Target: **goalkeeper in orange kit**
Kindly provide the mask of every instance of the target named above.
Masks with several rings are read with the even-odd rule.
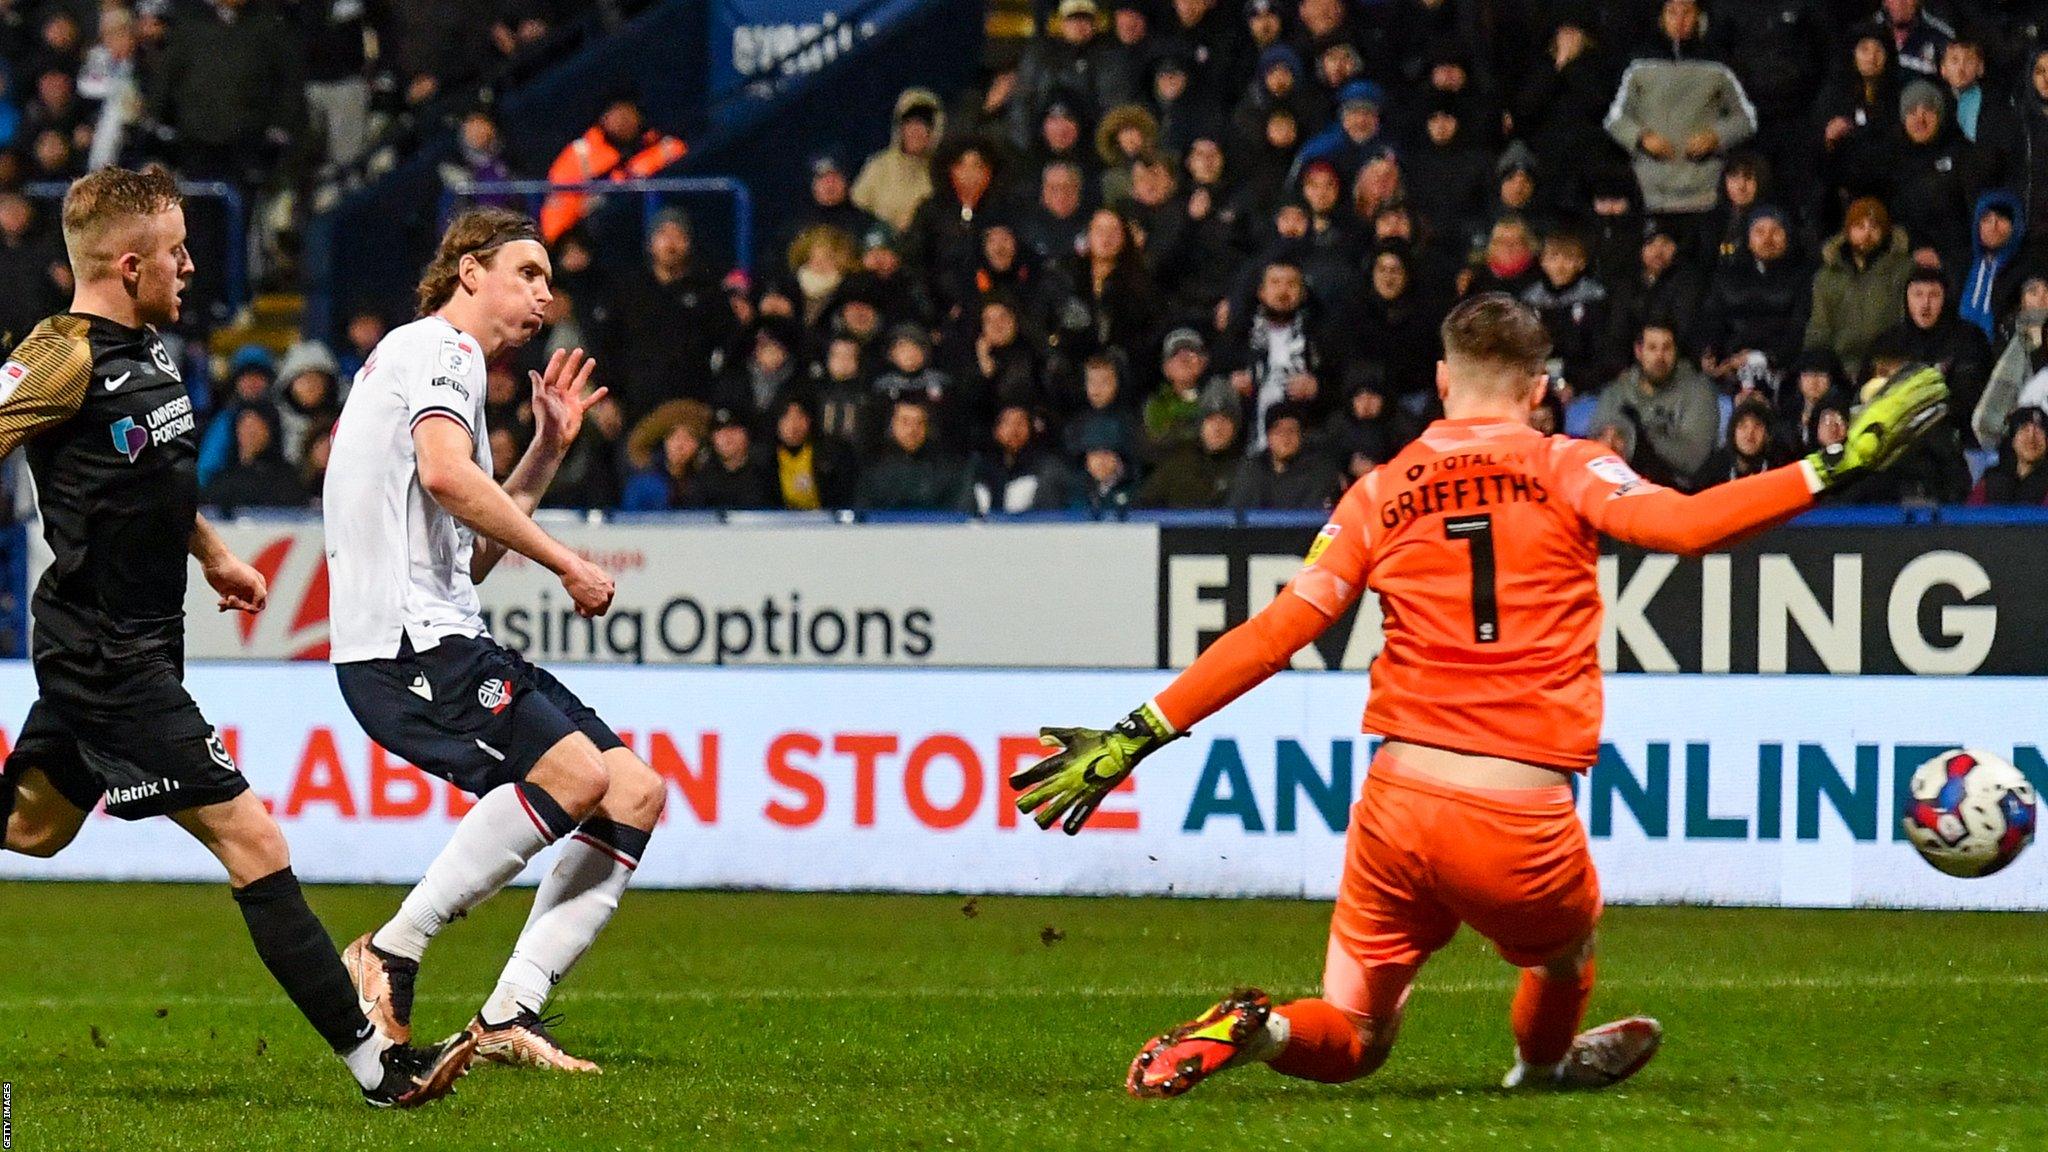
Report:
[[[1218,640],[1167,688],[1109,730],[1046,728],[1044,742],[1061,750],[1013,776],[1020,809],[1074,834],[1138,762],[1279,670],[1371,586],[1382,600],[1385,647],[1373,666],[1363,730],[1386,737],[1351,816],[1344,869],[1329,936],[1322,997],[1274,1006],[1261,990],[1240,989],[1197,1018],[1147,1042],[1131,1065],[1126,1086],[1138,1097],[1177,1096],[1222,1069],[1257,1060],[1288,1076],[1339,1083],[1370,1074],[1389,1056],[1416,971],[1466,923],[1484,935],[1522,973],[1510,1016],[1518,1054],[1506,1087],[1598,1088],[1624,1080],[1646,1064],[1662,1040],[1658,1022],[1641,1016],[1578,1032],[1594,982],[1594,932],[1603,904],[1569,779],[1595,762],[1603,707],[1597,646],[1602,611],[1596,579],[1597,535],[1688,556],[1716,549],[1810,508],[1818,494],[1893,462],[1946,413],[1947,387],[1935,368],[1899,370],[1852,422],[1846,441],[1793,464],[1688,496],[1647,481],[1601,444],[1535,432],[1525,418],[1546,394],[1549,341],[1533,310],[1492,292],[1462,303],[1445,319],[1438,388],[1447,416],[1349,489],[1292,581],[1268,607]]]

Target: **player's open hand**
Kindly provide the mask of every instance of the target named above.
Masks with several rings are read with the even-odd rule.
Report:
[[[606,387],[590,391],[588,386],[597,361],[579,348],[571,350],[557,349],[550,358],[544,372],[530,372],[537,441],[564,452],[579,434],[585,414],[608,393]]]
[[[238,611],[253,613],[261,612],[267,603],[267,582],[264,576],[252,566],[234,556],[227,556],[201,568],[208,583],[219,595],[217,603],[219,612]]]
[[[1031,815],[1042,829],[1059,822],[1068,835],[1077,834],[1105,798],[1152,752],[1176,737],[1147,705],[1134,711],[1111,730],[1048,727],[1041,729],[1040,743],[1055,750],[1052,755],[1011,775],[1010,785],[1021,792],[1016,804],[1020,812]]]

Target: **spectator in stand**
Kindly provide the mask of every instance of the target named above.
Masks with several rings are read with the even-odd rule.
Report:
[[[1240,141],[1233,147],[1239,163],[1236,188],[1227,211],[1237,221],[1240,247],[1250,247],[1241,242],[1272,217],[1273,211],[1285,196],[1291,182],[1296,150],[1300,140],[1298,120],[1293,112],[1284,108],[1275,108],[1266,115],[1261,136],[1254,140]]]
[[[1946,46],[1941,54],[1940,77],[1946,89],[1946,96],[1958,126],[1965,138],[1975,143],[1980,141],[1979,131],[1985,106],[1985,93],[1982,81],[1985,73],[1983,46],[1974,40],[1959,39]]]
[[[1086,406],[1067,421],[1064,436],[1064,447],[1074,462],[1081,463],[1091,443],[1111,444],[1127,458],[1132,458],[1141,442],[1141,425],[1124,398],[1123,377],[1125,366],[1120,355],[1112,350],[1092,355],[1085,363],[1083,373]]]
[[[21,131],[31,137],[48,129],[65,136],[75,152],[84,153],[90,150],[94,120],[93,109],[77,95],[74,77],[70,73],[51,67],[37,75],[34,94],[23,109]]]
[[[1601,37],[1606,32],[1590,8],[1559,5],[1544,56],[1532,61],[1510,107],[1518,134],[1535,153],[1539,166],[1548,172],[1594,174],[1594,170],[1628,170],[1628,157],[1607,137],[1602,124],[1615,95],[1620,70]]]
[[[1945,21],[1924,11],[1919,0],[1883,0],[1878,11],[1869,20],[1889,38],[1889,45],[1901,66],[1924,77],[1937,76],[1944,49],[1957,38],[1954,28]]]
[[[351,315],[345,328],[346,344],[340,357],[341,398],[345,398],[356,376],[388,330],[388,326],[382,316],[373,309],[361,309]]]
[[[245,344],[235,350],[230,359],[223,387],[217,391],[216,411],[202,438],[197,465],[197,480],[202,488],[233,462],[235,455],[237,409],[250,405],[269,405],[276,380],[276,361],[267,349],[255,344]]]
[[[953,401],[953,382],[947,374],[931,365],[932,342],[928,332],[917,324],[902,324],[891,330],[887,338],[886,355],[888,370],[874,379],[873,390],[884,402],[893,403],[908,399],[923,405],[926,416],[938,418],[938,426],[929,429],[930,434],[943,441],[954,439],[966,444],[980,430],[965,425],[965,413],[957,411]]]
[[[1591,423],[1597,428],[1623,424],[1634,431],[1634,452],[1629,461],[1649,479],[1689,489],[1719,438],[1720,414],[1717,393],[1708,379],[1680,358],[1674,331],[1668,324],[1650,321],[1639,331],[1634,346],[1634,364],[1602,391]]]
[[[976,509],[983,515],[994,513],[1012,514],[1065,508],[1076,499],[1074,476],[1056,454],[1043,449],[1031,409],[1021,404],[1004,404],[997,410],[990,438],[991,448],[976,460],[974,493]]]
[[[1384,91],[1370,80],[1353,80],[1338,93],[1338,119],[1302,147],[1297,164],[1304,166],[1318,160],[1328,160],[1347,183],[1369,160],[1392,147],[1381,131],[1381,109],[1385,101]]]
[[[275,409],[262,402],[239,404],[230,409],[234,458],[230,464],[214,476],[204,489],[202,502],[229,511],[250,507],[304,507],[309,499],[300,486],[296,471],[287,463],[279,444],[280,435]]]
[[[1775,206],[1763,205],[1753,210],[1749,227],[1747,259],[1714,271],[1703,302],[1700,333],[1702,370],[1732,390],[1747,372],[1751,379],[1780,372],[1795,359],[1805,333],[1811,300],[1811,276],[1793,251],[1785,214]]]
[[[1151,30],[1148,0],[1115,0],[1110,5],[1109,35],[1104,40],[1098,83],[1103,94],[1104,108],[1127,104],[1144,99],[1157,49]]]
[[[2009,315],[2019,295],[2022,267],[2018,259],[2025,235],[2025,219],[2018,197],[2009,191],[1995,188],[1980,196],[1975,207],[1971,258],[1962,278],[1960,315],[1991,339],[1997,337],[2000,318]]]
[[[1305,451],[1305,429],[1311,414],[1300,404],[1289,402],[1276,405],[1264,414],[1264,447],[1242,461],[1230,495],[1230,504],[1237,509],[1283,509],[1318,510],[1330,507],[1341,492],[1341,476],[1322,455]]]
[[[1696,214],[1712,208],[1724,154],[1756,134],[1756,114],[1733,71],[1710,55],[1701,35],[1701,18],[1697,0],[1662,0],[1659,43],[1632,62],[1622,78],[1604,126],[1616,143],[1630,152],[1646,210],[1656,213]]]
[[[1536,284],[1540,276],[1536,235],[1528,222],[1517,216],[1506,216],[1494,222],[1488,233],[1479,266],[1461,275],[1462,296],[1491,291],[1499,291],[1517,297]]]
[[[1948,302],[1950,295],[1946,279],[1937,271],[1921,269],[1912,274],[1905,289],[1905,317],[1883,336],[1905,361],[1939,366],[1947,377],[1953,423],[1959,427],[1968,422],[1964,415],[1973,411],[1983,393],[1991,365],[1990,350],[1982,333],[1958,316]],[[1869,375],[1879,375],[1874,366]]]
[[[334,427],[331,423],[327,427],[311,430],[305,446],[304,458],[297,467],[296,474],[300,490],[308,494],[307,507],[317,510],[321,506],[326,472],[330,461]],[[610,508],[616,501],[606,501],[596,507]]]
[[[1905,286],[1914,269],[1905,231],[1893,225],[1883,202],[1868,196],[1849,205],[1843,231],[1827,241],[1822,250],[1822,265],[1813,282],[1811,312],[1804,339],[1806,349],[1826,349],[1845,364],[1860,364],[1867,355],[1870,343],[1902,317]]]
[[[647,237],[647,263],[627,276],[616,293],[615,323],[612,385],[630,423],[639,420],[661,403],[678,397],[709,398],[712,386],[711,355],[732,340],[737,328],[714,271],[700,268],[694,258],[690,219],[681,209],[671,208],[658,212]]]
[[[907,265],[934,296],[942,318],[952,320],[969,302],[969,293],[981,255],[981,232],[990,224],[997,197],[995,153],[985,142],[970,140],[946,140],[934,156],[934,171],[943,175],[934,193],[918,209],[904,238]]]
[[[1351,378],[1346,404],[1323,428],[1322,442],[1343,468],[1345,484],[1352,483],[1389,459],[1417,435],[1422,424],[1400,405],[1388,402],[1388,389],[1375,364],[1357,364],[1346,374]]]
[[[301,341],[290,348],[279,365],[274,396],[278,425],[278,445],[285,460],[294,467],[303,463],[312,436],[330,430],[339,415],[338,365],[330,350],[319,341]]]
[[[857,244],[875,224],[875,218],[851,202],[851,186],[838,156],[830,150],[813,156],[809,164],[809,202],[795,214],[785,230],[785,250],[803,231],[818,226],[828,226],[843,233]]]
[[[1222,115],[1212,98],[1193,89],[1188,62],[1180,55],[1169,53],[1159,57],[1152,66],[1148,106],[1159,126],[1160,146],[1172,154],[1184,156],[1196,139],[1213,139],[1221,127]]]
[[[1435,398],[1435,370],[1441,352],[1438,328],[1442,318],[1440,307],[1425,297],[1412,268],[1410,248],[1399,240],[1379,243],[1367,262],[1367,289],[1329,335],[1331,346],[1340,350],[1340,361],[1348,365],[1369,364],[1378,365],[1378,390],[1383,399],[1399,404],[1410,414],[1421,414]]]
[[[773,470],[779,507],[800,511],[850,507],[858,472],[857,459],[849,446],[834,436],[818,436],[811,404],[802,395],[788,394],[778,402],[773,413]]]
[[[179,9],[163,59],[149,80],[149,117],[175,131],[174,151],[180,173],[191,179],[221,179],[245,185],[257,184],[305,124],[303,37],[275,11],[240,0],[215,0],[210,4]]]
[[[65,307],[69,289],[62,286],[69,269],[64,254],[50,235],[36,227],[36,213],[29,201],[17,192],[0,192],[0,280],[10,289],[0,296],[0,334],[11,349],[43,318]]]
[[[1707,458],[1697,474],[1693,487],[1701,489],[1753,475],[1790,462],[1792,455],[1773,434],[1771,411],[1763,402],[1745,402],[1736,406],[1731,416],[1725,443]]]
[[[804,329],[811,329],[826,321],[830,309],[837,303],[839,290],[847,278],[861,267],[856,238],[830,225],[814,224],[798,234],[787,250],[788,279],[783,282],[797,308],[797,318]]]
[[[1224,507],[1245,457],[1238,439],[1237,405],[1233,401],[1203,412],[1196,442],[1180,444],[1167,451],[1144,481],[1133,501],[1135,507],[1181,509]]]
[[[1142,347],[1147,362],[1133,365],[1149,375],[1149,350],[1158,325],[1160,307],[1151,273],[1128,222],[1120,213],[1104,208],[1091,214],[1083,251],[1067,264],[1065,283],[1055,306],[1059,319],[1059,380],[1055,393],[1070,396],[1075,366],[1097,352],[1121,349],[1129,359]]]
[[[1869,505],[1896,505],[1908,503],[1959,504],[1966,500],[1973,484],[1958,430],[1963,422],[1957,413],[1968,409],[1958,405],[1952,395],[1950,413],[1886,471],[1855,482],[1845,492],[1850,502]],[[1935,363],[1916,355],[1896,328],[1874,344],[1869,368],[1872,379],[1863,386],[1859,399],[1866,405],[1887,378],[1910,362]],[[1910,319],[1913,308],[1910,295],[1908,309]],[[1974,329],[1963,328],[1974,336]]]
[[[703,505],[698,472],[712,417],[712,411],[700,400],[684,399],[667,401],[635,424],[627,440],[627,457],[634,470],[626,485],[621,506],[626,512],[697,508]]]
[[[984,298],[977,311],[978,324],[972,331],[972,340],[953,340],[945,347],[945,371],[970,395],[980,397],[997,409],[1013,405],[1041,412],[1049,401],[1039,381],[1039,360],[1035,341],[1026,339],[1016,302],[1001,290]]]
[[[1234,26],[1238,13],[1218,0],[1173,0],[1170,15],[1160,21],[1156,34],[1161,52],[1177,52],[1189,61],[1196,89],[1222,98],[1234,97],[1250,80],[1250,66],[1241,57],[1259,50],[1244,46],[1243,29]]]
[[[1096,519],[1122,519],[1135,498],[1136,491],[1128,442],[1098,425],[1089,425],[1077,444],[1085,478],[1079,485],[1080,490],[1069,506],[1072,511],[1083,512]]]
[[[705,507],[720,510],[756,510],[780,507],[777,479],[762,454],[756,450],[749,428],[750,413],[721,408],[713,414],[711,452],[701,466],[698,478],[700,496]]]
[[[1973,505],[2014,505],[2041,506],[2048,503],[2048,467],[2043,466],[2044,458],[2048,458],[2048,413],[2036,406],[2017,409],[2008,420],[2005,435],[2000,445],[2000,457],[1976,483],[1969,495],[1968,502]]]
[[[370,140],[373,66],[388,67],[388,58],[395,54],[398,32],[391,20],[390,5],[352,0],[304,0],[296,6],[307,42],[306,97],[322,163],[335,168],[352,164],[361,156]],[[372,42],[378,46],[378,58],[373,61],[365,47]],[[106,21],[102,18],[102,40],[106,40]]]
[[[1836,24],[1825,0],[1719,0],[1711,6],[1710,35],[1717,41],[1718,55],[1731,66],[1746,96],[1755,105],[1760,131],[1753,144],[1769,156],[1771,166],[1793,185],[1803,184],[1812,164],[1808,134],[1811,112],[1834,59]],[[1805,204],[1807,188],[1789,187],[1795,202]]]
[[[1427,196],[1419,197],[1415,208],[1435,231],[1444,234],[1470,234],[1477,226],[1477,220],[1486,207],[1493,178],[1493,162],[1484,150],[1471,143],[1455,102],[1438,98],[1424,109],[1422,144],[1406,152],[1402,159],[1407,181],[1416,188],[1429,190]]]
[[[503,156],[502,140],[496,122],[485,109],[475,109],[465,114],[457,129],[455,151],[438,165],[437,171],[444,191],[464,197],[463,203],[473,206],[493,206],[522,209],[525,198],[506,194],[470,195],[475,185],[513,180],[515,176]]]
[[[1584,240],[1574,232],[1558,230],[1544,240],[1540,258],[1541,278],[1522,293],[1521,300],[1538,312],[1552,341],[1551,357],[1562,369],[1552,375],[1586,389],[1613,369],[1602,359],[1602,343],[1607,331],[1607,289],[1587,274],[1587,254]]]
[[[1786,437],[1793,449],[1802,454],[1824,447],[1817,439],[1818,423],[1822,411],[1828,409],[1847,412],[1852,393],[1846,374],[1839,359],[1825,347],[1803,351],[1797,365],[1792,387],[1781,389],[1780,412]]]
[[[622,407],[609,394],[589,409],[581,430],[565,455],[553,482],[542,500],[542,506],[585,509],[610,509],[620,506],[624,497],[623,476],[626,463],[625,444],[626,426]]]
[[[1093,0],[1062,0],[1053,19],[1047,22],[1042,35],[1027,48],[1020,63],[1013,106],[1012,135],[1021,148],[1030,138],[1029,128],[1058,91],[1080,100],[1084,107],[1075,110],[1091,121],[1119,103],[1126,94],[1121,88],[1127,81],[1110,62],[1110,49],[1100,35],[1100,10]]]
[[[1669,224],[1652,217],[1645,220],[1634,274],[1613,284],[1610,296],[1610,328],[1602,350],[1611,364],[1625,358],[1643,324],[1655,317],[1673,326],[1682,349],[1692,349],[1697,310],[1705,288],[1704,279]]]
[[[923,400],[908,392],[894,402],[889,422],[887,442],[880,453],[863,469],[857,491],[856,505],[862,509],[967,512],[974,508],[971,471],[966,463],[933,439],[931,410]]]
[[[1252,451],[1264,450],[1268,413],[1283,403],[1293,402],[1310,423],[1332,408],[1320,375],[1332,364],[1298,264],[1276,259],[1263,266],[1257,283],[1256,304],[1225,336],[1219,367],[1229,372],[1233,389],[1246,405],[1247,418],[1261,431],[1249,446]]]
[[[1084,211],[1084,181],[1081,168],[1073,162],[1061,161],[1045,165],[1040,171],[1038,201],[1026,214],[1020,226],[1023,237],[1041,264],[1049,264],[1069,258],[1078,250],[1088,222],[1088,213]]]
[[[839,441],[850,448],[863,453],[879,445],[883,421],[877,405],[884,403],[874,390],[871,377],[863,368],[861,343],[850,334],[840,333],[831,337],[823,354],[812,368],[812,390],[817,398],[817,421],[821,436]]]
[[[797,352],[801,343],[798,326],[788,321],[765,317],[757,325],[744,359],[728,364],[715,389],[712,401],[717,411],[734,413],[765,428],[776,401],[797,381]]]
[[[1258,69],[1252,83],[1236,103],[1231,114],[1231,128],[1241,140],[1253,140],[1273,113],[1284,110],[1292,115],[1304,133],[1320,122],[1314,114],[1315,97],[1306,86],[1304,61],[1294,49],[1285,45],[1276,45],[1265,50],[1258,59]]]
[[[1132,196],[1133,167],[1140,157],[1157,152],[1159,133],[1158,124],[1150,112],[1140,105],[1130,104],[1112,109],[1098,124],[1094,137],[1097,155],[1103,165],[1100,189],[1102,202],[1115,204]]]
[[[548,169],[547,180],[557,186],[606,181],[625,181],[653,177],[685,155],[688,147],[675,137],[648,128],[638,104],[630,97],[619,97],[608,104],[596,123],[562,149]],[[551,243],[589,214],[593,206],[585,193],[566,191],[549,195],[538,216],[543,238]]]
[[[2032,406],[2048,408],[2048,355],[2043,338],[2044,323],[2048,323],[2048,278],[2033,274],[2021,286],[2018,307],[2008,326],[2010,333],[1991,374],[1984,393],[1971,417],[1971,428],[1980,444],[1993,447],[2000,442],[2006,420],[2017,407]]]
[[[1069,95],[1056,92],[1045,108],[1038,122],[1038,133],[1027,152],[1026,169],[1041,172],[1055,164],[1072,164],[1082,175],[1084,186],[1092,193],[1098,189],[1101,159],[1092,148],[1078,110],[1078,99]]]
[[[1764,191],[1771,181],[1772,167],[1761,155],[1745,149],[1732,155],[1723,169],[1717,203],[1700,222],[1701,251],[1708,267],[1716,268],[1740,261],[1746,246],[1746,231],[1752,209],[1764,201]]]
[[[1226,377],[1210,373],[1210,360],[1205,340],[1195,328],[1181,327],[1169,332],[1163,343],[1161,359],[1161,382],[1146,402],[1143,415],[1145,457],[1157,463],[1177,447],[1196,443],[1205,413],[1226,406],[1234,407],[1237,400]]]
[[[890,145],[868,157],[857,176],[851,192],[852,203],[900,233],[908,227],[919,205],[933,193],[930,157],[944,130],[944,117],[940,99],[927,88],[905,89],[896,100]]]
[[[1978,150],[1954,127],[1937,84],[1918,78],[1908,81],[1902,93],[1898,119],[1903,134],[1863,139],[1850,156],[1845,187],[1853,194],[1880,194],[1914,245],[1914,259],[1919,266],[1959,271],[1970,253],[1970,211],[1984,178]]]
[[[1819,98],[1817,117],[1821,125],[1821,154],[1819,167],[1823,183],[1830,188],[1840,185],[1851,160],[1871,142],[1883,139],[1889,125],[1897,122],[1898,96],[1903,83],[1897,61],[1883,32],[1865,26],[1849,40],[1847,61]]]

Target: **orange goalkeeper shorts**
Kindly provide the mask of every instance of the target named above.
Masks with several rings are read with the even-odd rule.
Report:
[[[1416,970],[1466,923],[1489,939],[1508,963],[1530,968],[1553,960],[1592,931],[1603,909],[1598,881],[1569,786],[1503,790],[1465,788],[1405,770],[1383,749],[1372,762],[1362,799],[1354,806],[1347,841],[1345,867],[1333,916],[1324,979],[1324,998],[1349,1013],[1386,1020],[1397,1014]]]

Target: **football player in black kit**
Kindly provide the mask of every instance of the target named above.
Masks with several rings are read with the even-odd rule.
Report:
[[[373,1106],[414,1106],[445,1095],[473,1058],[474,1040],[462,1032],[439,1045],[418,1048],[396,1043],[366,1019],[331,937],[304,900],[280,830],[182,685],[186,555],[197,559],[223,610],[260,611],[267,594],[263,576],[232,554],[197,511],[195,418],[189,395],[154,326],[176,321],[192,268],[178,187],[170,172],[153,166],[140,172],[104,168],[72,184],[62,206],[62,229],[77,287],[69,311],[41,322],[0,366],[0,457],[25,444],[48,543],[56,556],[33,596],[33,663],[40,693],[0,774],[0,816],[7,850],[48,857],[67,845],[103,796],[109,814],[126,820],[166,815],[195,836],[225,867],[259,955],[299,1010],[343,1059]]]

